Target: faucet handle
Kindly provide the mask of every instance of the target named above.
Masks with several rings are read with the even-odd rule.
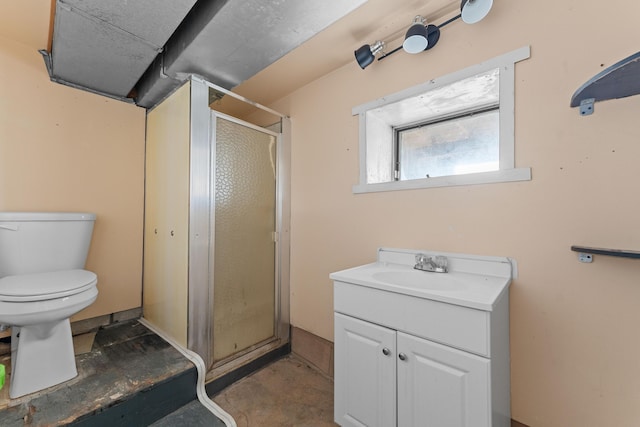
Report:
[[[415,261],[417,265],[424,265],[427,261],[427,257],[426,255],[421,253],[417,253],[415,256]]]
[[[436,265],[436,267],[444,270],[444,272],[448,272],[448,259],[444,256],[439,256],[441,255],[434,257],[434,261]]]

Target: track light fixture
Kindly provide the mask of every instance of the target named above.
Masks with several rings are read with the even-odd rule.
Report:
[[[403,43],[403,48],[407,53],[414,54],[424,51],[428,45],[426,22],[422,16],[418,15],[414,19],[413,23],[406,33],[404,42]]]
[[[427,25],[425,19],[420,14],[415,17],[406,33],[403,45],[387,53],[383,53],[378,59],[379,61],[403,48],[407,53],[414,54],[428,50],[435,46],[439,40],[441,28],[461,18],[466,23],[471,24],[476,23],[483,19],[489,12],[493,4],[493,0],[461,0],[460,9],[462,13],[438,25]],[[354,52],[358,64],[363,69],[372,63],[377,53],[382,52],[385,46],[385,42],[381,41],[377,41],[372,45],[365,44]]]
[[[488,15],[493,3],[493,0],[461,0],[461,17],[464,22],[468,24],[473,24],[478,22]]]
[[[385,43],[381,41],[377,41],[372,45],[364,45],[355,51],[356,60],[362,69],[366,68],[366,67],[372,63],[376,54],[380,52],[384,49]]]
[[[425,25],[426,21],[423,17],[419,15],[415,17],[412,25],[406,33],[404,42],[402,46],[406,53],[414,54],[431,49],[438,42],[440,35],[439,27],[432,25]]]

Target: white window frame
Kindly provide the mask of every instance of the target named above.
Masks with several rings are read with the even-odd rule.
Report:
[[[531,168],[515,168],[515,64],[530,57],[530,46],[525,46],[497,57],[379,99],[352,108],[352,115],[359,115],[359,163],[360,167],[359,184],[353,186],[353,193],[362,193],[427,188],[466,185],[494,183],[531,180]],[[500,69],[499,94],[500,124],[499,137],[500,154],[498,171],[483,172],[460,175],[442,176],[429,178],[375,183],[367,183],[367,164],[366,115],[367,111],[398,102],[485,72],[496,68]]]

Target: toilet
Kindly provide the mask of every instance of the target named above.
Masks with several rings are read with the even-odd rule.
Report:
[[[96,215],[88,213],[0,212],[0,324],[11,326],[11,378],[9,394],[12,399],[41,390],[74,378],[77,373],[69,318],[94,302],[98,295],[96,274],[84,269]]]

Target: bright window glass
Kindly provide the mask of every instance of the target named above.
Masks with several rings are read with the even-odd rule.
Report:
[[[499,170],[499,110],[494,110],[439,122],[397,131],[398,180],[407,180],[464,174],[493,171]]]

